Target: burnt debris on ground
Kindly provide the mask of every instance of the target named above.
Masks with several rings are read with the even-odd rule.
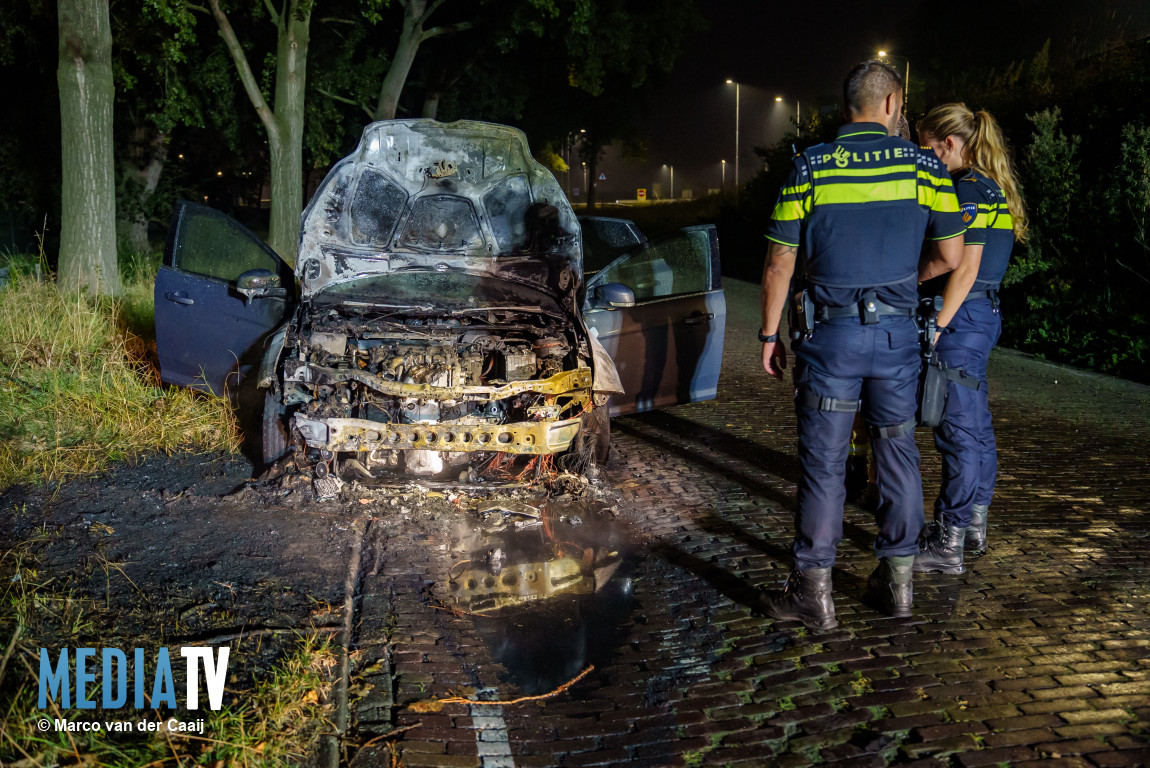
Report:
[[[227,455],[150,457],[134,465],[120,465],[105,475],[50,488],[11,487],[0,496],[0,511],[10,523],[0,534],[0,573],[6,584],[23,579],[47,583],[47,591],[29,609],[31,616],[0,616],[6,630],[21,626],[20,652],[36,652],[40,646],[139,647],[210,645],[231,647],[228,704],[237,706],[269,670],[292,653],[302,637],[320,637],[345,666],[327,670],[331,678],[315,696],[325,719],[343,723],[339,741],[316,737],[316,759],[328,762],[351,754],[340,745],[361,743],[352,705],[372,700],[370,692],[391,675],[389,644],[376,645],[376,629],[395,625],[394,616],[363,589],[392,556],[431,552],[441,557],[443,567],[422,585],[421,603],[427,612],[478,613],[566,594],[586,595],[604,587],[619,566],[624,548],[614,518],[619,510],[604,483],[561,471],[513,484],[389,485],[348,480],[331,497],[320,497],[312,478],[292,470],[258,482],[249,479],[250,465]],[[381,715],[391,719],[390,700]],[[14,691],[4,693],[7,709]]]

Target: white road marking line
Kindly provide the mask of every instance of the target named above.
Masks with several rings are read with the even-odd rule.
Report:
[[[482,768],[516,768],[510,748],[508,732],[501,705],[475,704],[468,707],[475,731],[476,741],[478,755],[481,759]],[[487,689],[478,693],[480,695],[494,695],[495,689]]]

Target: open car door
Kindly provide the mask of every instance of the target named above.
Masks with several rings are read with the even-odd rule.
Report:
[[[610,415],[615,416],[715,398],[722,358],[726,314],[725,299],[721,285],[717,234],[713,224],[683,229],[670,236],[640,246],[603,268],[588,282],[585,322],[614,360],[625,394],[611,396]]]
[[[261,359],[264,338],[283,321],[295,292],[293,271],[276,253],[245,227],[224,214],[201,205],[182,200],[177,202],[155,287],[155,315],[157,350],[163,382],[234,397],[243,378]],[[287,295],[246,296],[240,293],[239,278],[260,269],[277,277]]]

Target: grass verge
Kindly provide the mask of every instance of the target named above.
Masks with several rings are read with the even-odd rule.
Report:
[[[169,452],[178,448],[209,451],[237,449],[239,436],[233,413],[226,401],[202,396],[188,390],[161,388],[154,362],[154,338],[149,338],[153,314],[151,280],[145,277],[129,282],[120,301],[93,300],[79,294],[63,293],[52,283],[16,273],[0,292],[0,489],[16,482],[51,482],[100,471],[114,461],[128,459],[153,451]]]

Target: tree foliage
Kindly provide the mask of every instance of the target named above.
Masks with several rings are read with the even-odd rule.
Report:
[[[203,126],[203,99],[194,72],[198,50],[196,43],[192,13],[187,6],[167,0],[121,0],[112,16],[113,62],[117,93],[115,105],[117,185],[117,232],[121,248],[140,253],[148,250],[148,225],[152,222],[166,220],[172,197],[171,192],[156,194],[172,176],[166,173],[170,135],[178,126]]]
[[[46,237],[54,253],[59,230],[60,129],[59,94],[56,76],[58,22],[54,3],[47,0],[29,0],[25,2],[0,3],[0,81],[20,85],[19,105],[11,104],[8,120],[0,120],[0,191],[0,239],[5,248],[18,251],[34,247],[32,230],[46,229]]]
[[[553,0],[552,6],[566,23],[523,51],[545,65],[548,84],[532,83],[532,114],[524,116],[530,135],[548,140],[552,149],[562,148],[575,137],[580,161],[586,164],[590,183],[587,200],[589,208],[595,205],[597,165],[606,147],[621,141],[626,155],[642,157],[646,151],[640,140],[651,97],[660,77],[671,71],[689,34],[705,24],[692,0],[670,0],[658,4],[649,0]],[[563,57],[550,56],[540,50],[545,46],[565,52]]]
[[[572,158],[568,138],[587,128],[581,157],[593,166],[608,143],[619,142],[636,154],[647,92],[657,77],[671,68],[686,35],[701,24],[692,0],[159,0],[118,0],[111,5],[112,69],[116,90],[114,119],[117,228],[131,248],[146,248],[148,225],[162,223],[176,194],[204,200],[266,231],[255,208],[267,179],[272,178],[272,218],[269,242],[291,259],[303,197],[329,164],[350,151],[384,99],[393,102],[396,116],[484,119],[513,124],[526,130],[536,151],[557,169]],[[7,180],[0,205],[32,221],[49,212],[49,241],[58,215],[59,136],[42,125],[60,125],[54,82],[45,78],[42,103],[30,99],[24,119],[0,125],[0,166]],[[55,4],[42,0],[0,4],[0,71],[6,79],[34,82],[36,74],[55,65]],[[285,51],[292,51],[298,68],[284,78]],[[405,33],[411,61],[399,62]],[[296,83],[285,99],[286,80]]]

